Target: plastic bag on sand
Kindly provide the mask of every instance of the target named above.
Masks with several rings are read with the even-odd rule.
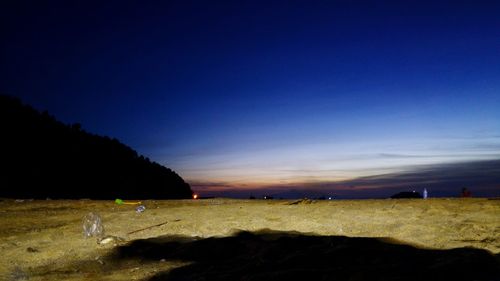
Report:
[[[143,205],[141,205],[137,207],[136,210],[137,213],[141,213],[145,211],[146,207]]]
[[[98,238],[103,237],[105,232],[101,217],[96,213],[90,212],[92,213],[87,214],[83,219],[83,231],[85,238],[93,237],[97,237]]]

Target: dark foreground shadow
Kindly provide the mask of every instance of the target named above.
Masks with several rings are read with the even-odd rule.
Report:
[[[374,238],[353,238],[338,236],[317,236],[297,233],[263,231],[255,233],[241,232],[231,237],[199,239],[168,236],[143,240],[137,240],[126,246],[119,247],[114,255],[116,259],[140,258],[146,260],[170,260],[191,262],[186,266],[167,272],[160,272],[148,280],[309,280],[486,280],[491,281],[500,280],[500,268],[499,255],[495,256],[484,250],[468,248],[461,248],[449,250],[436,250],[420,249],[407,245],[398,244]]]

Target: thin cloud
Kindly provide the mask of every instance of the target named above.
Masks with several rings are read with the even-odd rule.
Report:
[[[218,183],[200,184],[201,187],[217,186],[219,191],[223,190],[226,194],[242,198],[244,194],[281,194],[285,199],[288,195],[307,194],[313,195],[324,194],[335,194],[345,198],[362,198],[387,197],[396,192],[414,189],[428,188],[433,196],[456,196],[461,188],[465,186],[473,190],[479,196],[495,197],[500,195],[500,160],[473,161],[456,163],[449,163],[415,166],[402,172],[389,173],[356,178],[342,181],[306,181],[294,183],[262,185],[258,187],[240,187],[236,185]]]

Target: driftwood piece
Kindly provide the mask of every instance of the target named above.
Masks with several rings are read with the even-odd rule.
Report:
[[[167,224],[168,224],[169,221],[166,221],[164,222],[150,226],[136,230],[135,230],[131,232],[127,233],[127,235],[133,234],[138,232],[146,230],[157,227]],[[179,219],[175,220],[173,221],[176,222],[180,221],[180,219]]]

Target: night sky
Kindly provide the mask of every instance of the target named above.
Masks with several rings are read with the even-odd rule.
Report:
[[[500,196],[500,1],[219,1],[12,1],[0,3],[0,92],[16,97],[40,110],[46,110],[65,123],[81,123],[85,131],[117,138],[140,153],[176,171],[202,196],[248,197],[268,194],[283,197],[334,195],[339,198],[384,198],[400,191],[429,189],[429,196],[458,196],[462,187],[467,186],[475,196]]]

